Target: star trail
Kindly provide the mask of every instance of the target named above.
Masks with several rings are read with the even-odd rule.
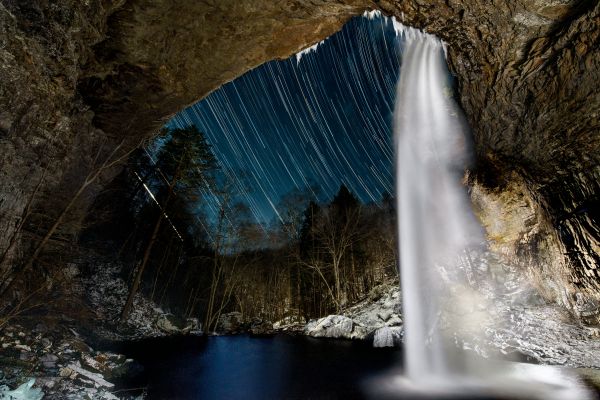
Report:
[[[381,17],[370,18],[356,17],[348,22],[342,30],[319,44],[318,48],[286,60],[268,62],[220,88],[202,100],[177,114],[166,126],[173,128],[196,125],[206,136],[229,181],[234,185],[258,222],[266,223],[279,216],[278,204],[282,196],[293,191],[307,192],[317,201],[329,201],[343,183],[364,203],[380,200],[384,192],[394,192],[392,122],[395,91],[402,49],[391,22]]]

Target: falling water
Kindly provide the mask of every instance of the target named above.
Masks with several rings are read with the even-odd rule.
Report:
[[[460,360],[450,359],[446,341],[437,327],[445,295],[439,266],[453,267],[469,244],[481,242],[483,238],[470,212],[466,195],[460,180],[467,160],[468,146],[459,111],[451,98],[442,42],[433,36],[413,29],[407,29],[401,76],[397,93],[395,116],[395,132],[397,140],[397,164],[401,270],[406,332],[406,360],[407,374],[412,381],[439,379],[447,377],[451,371],[457,372],[456,366],[464,363]]]
[[[455,327],[470,323],[476,330],[483,330],[475,314],[459,313],[451,318],[446,317],[448,306],[456,307],[462,302],[480,305],[483,300],[464,282],[455,282],[460,268],[459,259],[466,249],[484,242],[482,230],[471,210],[465,187],[461,182],[469,160],[469,147],[468,132],[460,111],[453,99],[448,80],[449,76],[445,60],[445,44],[435,37],[412,28],[407,28],[393,20],[397,33],[404,41],[403,59],[397,91],[394,130],[396,140],[400,262],[405,335],[405,374],[411,388],[424,388],[438,392],[459,394],[465,392],[505,394],[543,399],[582,399],[588,396],[572,379],[549,367],[514,365],[476,361],[456,345]]]

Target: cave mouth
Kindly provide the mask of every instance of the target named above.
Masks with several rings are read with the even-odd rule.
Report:
[[[194,125],[206,135],[225,174],[242,193],[253,217],[265,226],[275,219],[282,219],[276,204],[288,193],[307,193],[312,200],[320,204],[333,196],[343,184],[364,203],[377,202],[386,194],[394,194],[392,114],[402,46],[394,31],[393,22],[380,16],[363,17],[354,17],[337,33],[285,60],[267,62],[224,85],[200,101],[176,114],[164,127],[174,129]]]
[[[377,14],[350,20],[342,30],[313,48],[281,61],[271,61],[222,86],[202,100],[174,115],[154,141],[133,153],[122,173],[113,181],[107,195],[97,200],[95,215],[114,214],[96,231],[88,231],[91,239],[98,235],[117,243],[121,254],[132,265],[143,264],[128,273],[136,275],[122,319],[127,319],[132,309],[133,294],[139,290],[155,300],[161,281],[177,292],[171,300],[164,289],[159,305],[190,317],[197,315],[209,332],[216,329],[221,313],[244,312],[243,319],[306,320],[339,310],[365,296],[376,286],[396,277],[395,222],[392,118],[403,40],[392,21]],[[195,257],[188,254],[202,253],[205,261],[195,261],[194,269],[213,271],[193,278],[172,270],[173,257]],[[357,251],[338,248],[337,238],[327,251],[317,248],[327,233],[338,234],[338,224],[348,224],[346,234]],[[235,268],[254,269],[254,291],[237,287],[244,278]],[[269,294],[268,284],[278,279],[277,295]],[[282,271],[269,271],[268,260],[275,263]],[[335,252],[335,264],[324,255],[328,252]],[[282,259],[281,253],[288,253],[293,261]],[[183,290],[178,283],[179,279],[187,285]],[[237,262],[240,256],[247,265]]]
[[[597,64],[589,44],[597,41],[596,32],[598,4],[528,3],[515,8],[456,3],[429,5],[419,2],[382,2],[375,7],[409,25],[427,29],[447,42],[451,48],[448,59],[450,70],[457,76],[458,98],[474,132],[477,166],[467,177],[479,215],[496,248],[509,261],[532,271],[549,300],[559,302],[575,315],[579,314],[577,302],[591,308],[598,300],[598,233],[596,227],[599,160],[595,155]],[[110,135],[120,136],[123,121],[127,121],[128,141],[138,140],[158,128],[168,116],[268,60],[285,58],[297,53],[308,44],[320,41],[334,33],[350,18],[374,7],[372,3],[359,0],[348,0],[340,3],[306,4],[299,0],[291,9],[277,4],[255,4],[249,8],[236,8],[235,12],[246,13],[242,24],[226,17],[225,9],[208,4],[189,4],[185,10],[158,6],[115,6],[105,40],[94,43],[93,53],[77,83],[79,92],[94,111],[93,124]],[[490,204],[509,216],[502,224],[491,211]],[[556,43],[573,43],[576,49],[574,53],[567,47]],[[163,32],[162,40],[154,40],[156,32]]]

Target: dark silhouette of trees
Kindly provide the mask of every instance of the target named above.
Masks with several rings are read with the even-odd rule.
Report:
[[[124,140],[117,144],[103,142],[99,144],[95,155],[91,157],[83,157],[78,161],[81,165],[80,170],[65,177],[65,186],[73,188],[73,192],[67,191],[60,193],[38,193],[44,178],[43,173],[33,192],[27,200],[24,212],[0,260],[0,325],[24,311],[45,305],[49,305],[48,298],[57,297],[50,288],[59,287],[66,280],[61,259],[64,254],[70,252],[77,239],[74,234],[84,228],[82,218],[86,209],[85,199],[89,188],[95,185],[105,175],[111,175],[110,171],[124,162],[130,152],[123,149]],[[31,247],[24,248],[22,253],[15,257],[11,253],[18,240],[26,236]],[[41,203],[45,204],[43,213],[39,208]],[[38,304],[30,304],[34,300],[38,300]],[[4,264],[9,264],[6,269]]]
[[[133,299],[138,290],[145,269],[150,257],[153,247],[156,242],[163,221],[170,218],[168,214],[173,197],[176,192],[179,199],[189,204],[198,200],[200,188],[211,185],[210,175],[217,167],[216,161],[203,134],[194,126],[164,131],[166,142],[159,152],[157,159],[156,166],[161,177],[167,182],[167,186],[161,190],[156,202],[160,210],[149,240],[131,286],[128,297],[121,314],[121,320],[127,319],[133,303]],[[177,235],[181,237],[181,233],[176,231]],[[178,229],[173,225],[174,230]]]
[[[379,204],[363,205],[343,184],[329,204],[321,205],[311,201],[302,213],[302,221],[297,238],[297,251],[294,252],[293,240],[288,253],[294,255],[296,260],[289,265],[290,292],[291,304],[305,320],[333,312],[340,312],[345,306],[362,298],[376,285],[386,280],[397,277],[396,258],[396,237],[394,204],[391,196],[385,196]]]
[[[314,200],[314,188],[305,192],[296,190],[281,198],[278,209],[278,219],[270,224],[255,221],[239,188],[230,181],[231,171],[219,172],[214,158],[202,134],[193,128],[164,132],[159,149],[139,150],[131,155],[126,167],[100,197],[94,213],[99,219],[86,236],[111,242],[116,255],[126,266],[123,277],[132,283],[121,319],[126,319],[132,307],[135,294],[140,291],[166,309],[185,317],[195,317],[202,321],[205,332],[217,330],[222,315],[232,311],[240,312],[245,321],[256,319],[302,321],[341,311],[355,301],[365,298],[373,287],[389,279],[397,279],[396,258],[395,202],[391,195],[385,193],[379,203],[364,204],[343,184],[329,203],[319,203]],[[248,186],[243,193],[253,190]]]

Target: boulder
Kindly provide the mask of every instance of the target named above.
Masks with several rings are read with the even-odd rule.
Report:
[[[158,329],[167,334],[177,334],[181,332],[185,325],[180,319],[173,315],[169,314],[162,314],[157,320],[155,324]]]
[[[273,327],[273,323],[264,320],[256,319],[250,323],[249,333],[256,336],[266,336],[273,335],[275,332]]]
[[[376,330],[374,333],[373,342],[373,347],[389,347],[400,346],[402,341],[402,328],[396,327],[389,327],[385,326]]]
[[[576,300],[573,308],[577,316],[585,323],[591,325],[597,325],[600,321],[600,305],[598,301],[585,295],[578,291],[575,295]]]
[[[346,338],[351,339],[353,335],[352,334],[354,326],[354,321],[346,316],[338,315],[330,315],[316,321],[312,321],[307,324],[305,331],[307,334],[313,337]]]
[[[88,354],[83,354],[81,358],[81,363],[82,367],[93,372],[102,374],[107,379],[119,378],[127,375],[132,376],[140,372],[143,368],[138,363],[131,359],[127,359],[124,355],[107,352],[98,352],[94,355]]]
[[[84,386],[88,386],[90,381],[93,383],[92,387],[98,387],[113,388],[114,384],[109,382],[105,380],[102,374],[90,371],[82,366],[79,362],[74,362],[76,363],[69,364],[68,369],[76,373],[75,379],[79,378],[81,382]],[[73,377],[72,372],[69,376],[72,380]],[[61,376],[63,376],[62,369],[61,371]]]
[[[185,327],[181,331],[186,334],[191,333],[200,333],[201,331],[201,325],[198,320],[197,318],[187,318]]]
[[[243,321],[242,314],[239,312],[229,312],[231,313],[222,314],[219,319],[216,330],[217,334],[235,334],[244,332],[247,328]]]
[[[42,364],[45,369],[51,369],[56,368],[56,364],[58,360],[57,356],[53,354],[44,354],[39,360]]]

